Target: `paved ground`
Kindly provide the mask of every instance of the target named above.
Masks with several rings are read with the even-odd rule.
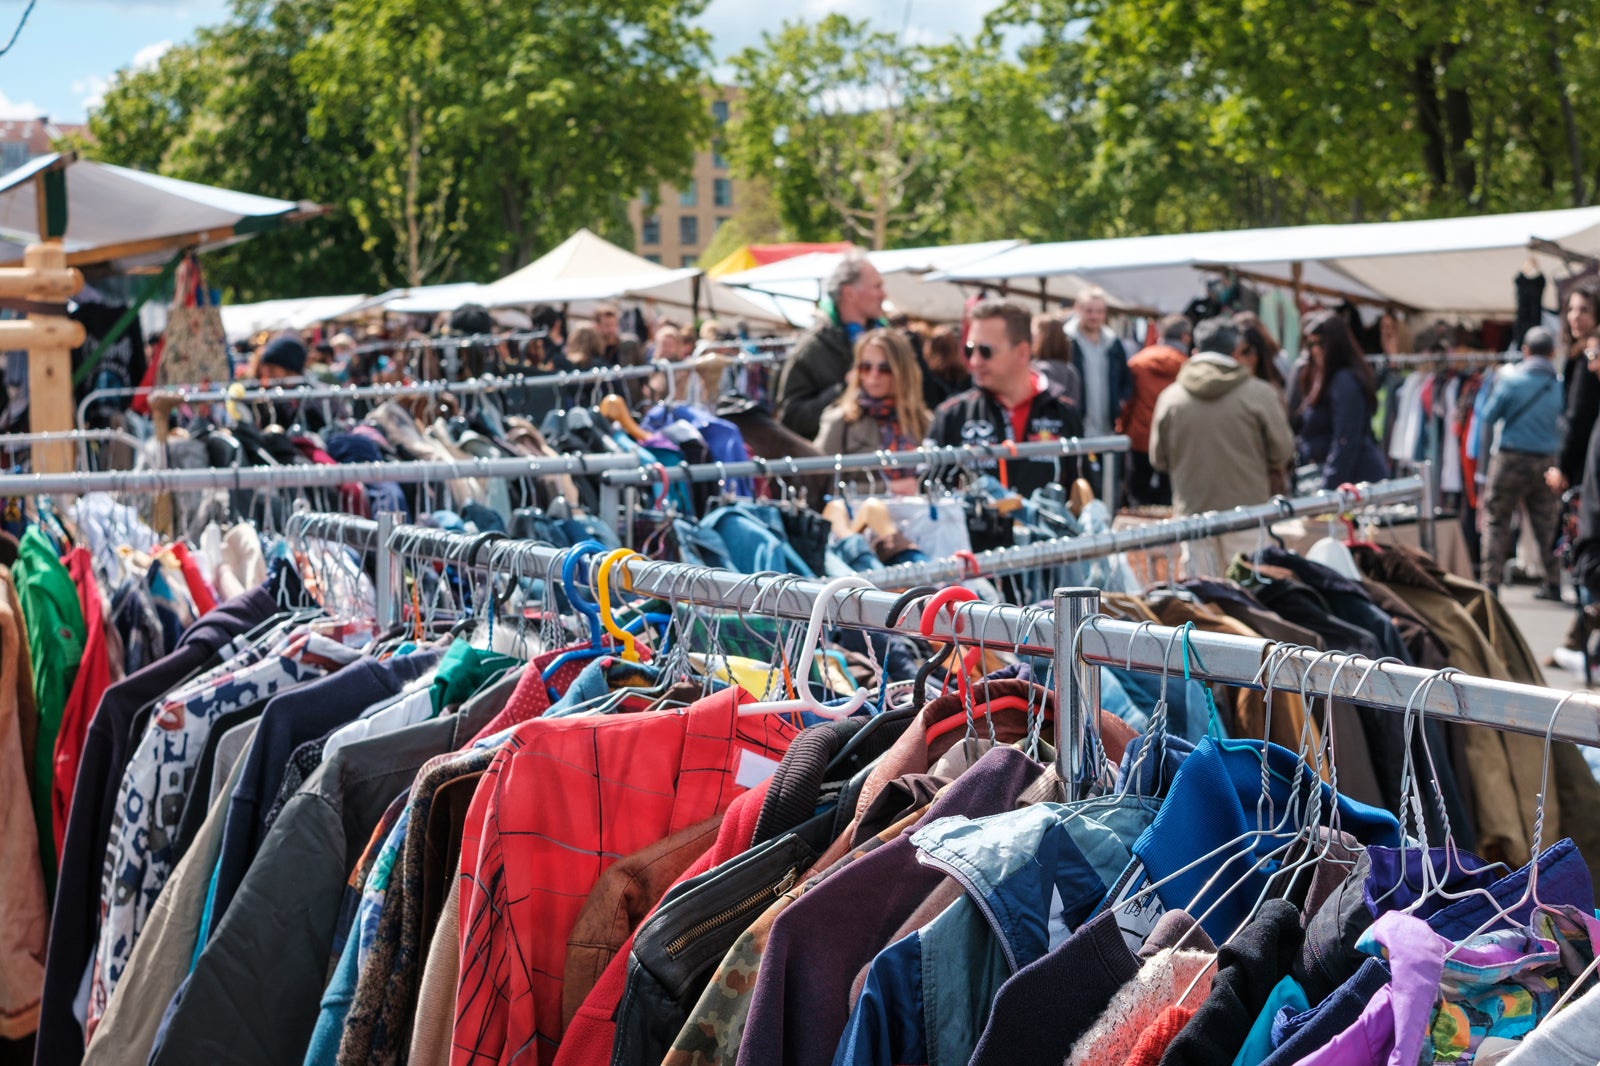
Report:
[[[1573,604],[1558,604],[1534,599],[1534,586],[1518,586],[1502,587],[1501,598],[1530,645],[1542,662],[1563,643],[1575,611]],[[1572,672],[1557,666],[1544,665],[1547,683],[1552,687],[1565,690],[1583,688],[1582,672]],[[1595,665],[1596,687],[1600,687],[1600,662]]]

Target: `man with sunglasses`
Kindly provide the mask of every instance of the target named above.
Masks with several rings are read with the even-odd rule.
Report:
[[[928,444],[942,446],[1033,442],[1082,436],[1083,418],[1061,389],[1032,368],[1031,317],[1027,310],[1012,302],[990,300],[973,307],[966,356],[974,387],[943,402],[934,414]],[[1057,479],[1058,460],[1048,459],[1013,459],[993,465],[1004,484],[1024,497]],[[1077,459],[1059,460],[1060,479],[1067,484],[1078,475]]]
[[[885,292],[881,275],[860,250],[846,253],[827,279],[818,322],[799,339],[789,360],[783,364],[778,376],[776,414],[782,425],[809,441],[817,437],[822,412],[842,394],[846,376],[853,365],[855,343],[864,332],[881,325]]]

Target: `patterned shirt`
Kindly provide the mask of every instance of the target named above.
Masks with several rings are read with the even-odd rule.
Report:
[[[223,714],[247,708],[298,685],[323,676],[355,660],[358,654],[324,637],[310,634],[297,637],[261,659],[178,691],[156,706],[145,732],[133,750],[119,787],[102,875],[100,931],[92,966],[86,1035],[91,1034],[125,968],[140,930],[174,866],[173,847],[188,789],[214,720]]]
[[[561,1036],[562,980],[568,936],[601,872],[620,858],[723,811],[738,794],[768,778],[797,731],[791,723],[775,715],[737,716],[738,706],[755,698],[730,688],[681,711],[533,720],[517,727],[486,770],[469,811],[462,844],[461,907],[462,962],[451,1058],[452,1066],[483,1066],[490,1063],[551,1063]]]

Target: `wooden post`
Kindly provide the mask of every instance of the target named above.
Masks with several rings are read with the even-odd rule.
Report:
[[[1303,312],[1302,301],[1304,292],[1303,283],[1303,265],[1301,261],[1296,261],[1291,264],[1291,279],[1294,307],[1297,314]]]
[[[13,334],[20,343],[10,343],[11,348],[26,347],[29,354],[29,401],[30,427],[33,432],[65,432],[75,428],[71,359],[71,349],[83,343],[85,332],[82,325],[64,316],[30,314],[26,323],[9,323],[10,329],[0,331],[0,339]],[[67,267],[65,250],[59,242],[28,245],[24,254],[24,270],[7,273],[30,276],[5,280],[26,285],[33,298],[63,300],[82,287],[81,274]],[[76,468],[73,445],[65,441],[35,444],[31,450],[34,472],[63,474]]]

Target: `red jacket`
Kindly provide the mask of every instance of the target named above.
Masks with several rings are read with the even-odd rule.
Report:
[[[554,1066],[610,1066],[616,1030],[614,1015],[626,990],[628,964],[633,942],[631,935],[609,964],[575,1014],[562,1039]],[[680,875],[675,885],[692,879],[742,854],[750,848],[767,792],[767,781],[741,795],[729,807],[713,846]]]
[[[68,552],[62,561],[75,585],[86,628],[84,654],[65,703],[60,727],[53,751],[53,770],[51,786],[52,822],[55,855],[62,851],[80,759],[91,720],[110,681],[109,654],[104,630],[105,616],[88,549],[77,547]]]
[[[570,931],[601,873],[615,861],[727,809],[736,796],[769,777],[798,729],[777,715],[738,717],[737,707],[756,699],[734,686],[684,710],[573,718],[538,718],[518,726],[489,767],[474,796],[463,835],[460,902],[462,959],[451,1059],[452,1066],[553,1062],[561,1036],[562,976]]]
[[[1121,424],[1123,431],[1130,439],[1130,447],[1133,452],[1147,453],[1156,400],[1165,388],[1174,383],[1187,358],[1183,353],[1169,346],[1160,344],[1144,349],[1128,360],[1128,367],[1132,380],[1132,390],[1122,412]]]

